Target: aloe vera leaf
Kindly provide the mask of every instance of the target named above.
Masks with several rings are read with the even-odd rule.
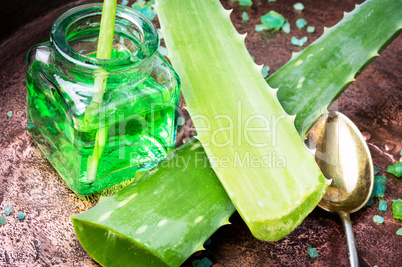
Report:
[[[228,219],[235,209],[212,169],[208,167],[209,163],[201,145],[197,140],[191,138],[189,142],[169,154],[168,158],[155,168],[127,187],[111,197],[104,198],[93,208],[77,216],[72,217],[77,236],[83,247],[96,261],[105,266],[178,266],[197,250],[203,249],[202,245],[209,236],[221,226],[228,223]]]
[[[294,119],[285,113],[275,95],[275,91],[268,86],[261,74],[261,68],[253,62],[244,44],[245,37],[238,34],[229,17],[230,11],[225,10],[217,0],[199,1],[157,0],[156,5],[163,35],[169,52],[171,61],[182,80],[182,91],[191,117],[207,155],[218,162],[212,166],[233,203],[255,237],[262,240],[272,241],[279,240],[294,230],[315,207],[325,192],[328,183],[315,162],[313,157],[305,148],[294,126]]]
[[[117,5],[117,0],[104,0],[102,11],[98,41],[97,47],[96,58],[103,59],[110,59],[111,57],[113,43],[114,31],[115,20]],[[87,108],[85,120],[91,123],[94,119],[92,114],[97,114],[103,101],[103,95],[106,87],[106,83],[108,72],[102,69],[98,69],[94,85],[98,90],[98,91],[94,96]]]
[[[351,12],[344,14],[344,18],[332,28],[324,28],[324,34],[314,42],[299,53],[294,54],[291,60],[267,79],[268,84],[274,88],[279,88],[277,94],[278,98],[286,112],[291,115],[296,114],[295,125],[300,135],[304,135],[318,118],[329,107],[368,64],[400,33],[402,25],[402,0],[369,0],[358,6]]]
[[[115,20],[117,4],[117,0],[104,0],[102,11],[96,57],[102,59],[110,59],[111,57],[113,42]],[[93,154],[88,157],[87,168],[87,181],[93,181],[96,179],[99,162],[104,150],[108,136],[109,127],[105,126],[97,131]],[[94,119],[92,114],[93,114],[95,110],[95,115],[99,111],[103,101],[103,96],[105,91],[108,74],[105,70],[99,69],[96,74],[94,86],[98,91],[93,97],[86,110],[85,117],[85,121],[88,123],[92,123]]]
[[[108,202],[107,209],[112,210],[119,210],[119,213],[112,213],[111,217],[122,215],[132,218],[128,223],[124,222],[120,223],[116,222],[113,226],[103,225],[96,220],[101,216],[92,213],[92,209],[85,213],[73,218],[78,238],[88,252],[95,260],[100,261],[99,257],[106,259],[112,264],[122,258],[127,260],[125,265],[131,264],[138,259],[159,257],[161,262],[167,263],[166,258],[170,257],[170,266],[177,266],[193,253],[198,247],[193,250],[182,250],[180,246],[179,252],[167,252],[172,241],[164,238],[164,243],[158,242],[160,249],[143,249],[145,246],[141,240],[136,244],[131,244],[130,235],[124,236],[129,230],[133,221],[138,221],[139,225],[148,224],[153,215],[146,212],[150,210],[154,213],[153,207],[158,203],[158,209],[165,210],[176,209],[183,210],[188,209],[187,201],[171,203],[168,198],[163,203],[159,201],[160,194],[148,194],[143,211],[138,206],[135,211],[130,209],[131,205],[126,205],[127,210],[121,206],[120,201]],[[173,168],[174,159],[170,158],[160,164],[157,169],[146,174],[147,179],[154,179],[154,182],[148,181],[147,183],[153,190],[157,191],[161,188],[170,192],[171,196],[181,196],[185,199],[202,199],[208,197],[215,199],[214,202],[218,202],[223,206],[230,205],[230,201],[219,182],[217,177],[207,165],[202,168],[198,164],[182,171],[182,164],[176,163]],[[202,244],[208,234],[200,235],[196,233],[207,231],[198,224],[188,224],[184,230],[177,236],[178,240],[193,240],[194,244]],[[177,149],[176,160],[180,158],[186,162],[197,157],[199,163],[206,163],[205,153],[198,149],[192,150],[187,147]],[[204,218],[218,222],[226,222],[233,211],[233,206],[229,212],[211,213]],[[136,186],[130,186],[123,191],[126,198],[121,201],[130,200],[131,193],[137,192]],[[205,204],[197,206],[197,214],[207,214],[212,207]],[[95,208],[100,212],[106,207],[105,201],[110,201],[105,197]],[[175,181],[166,186],[162,181],[161,177],[174,178]],[[124,253],[128,247],[135,248],[129,252],[135,254],[136,258],[131,258]],[[119,236],[111,239],[102,240],[102,235],[97,235],[101,231],[106,236]],[[104,249],[104,247],[115,247],[124,249],[118,252],[112,249]],[[214,228],[205,227],[212,233],[220,225],[216,223]],[[182,190],[182,181],[188,182],[185,187],[190,190]],[[156,239],[148,244],[151,248],[155,248],[153,242],[159,241]],[[149,218],[140,215],[144,212],[148,214]],[[291,71],[294,65],[286,65]],[[148,233],[154,237],[151,227]],[[170,166],[169,169],[159,167],[162,166]],[[164,165],[168,161],[172,165]],[[197,189],[191,190],[195,184]],[[192,148],[197,144],[191,144]],[[215,186],[215,190],[209,191]],[[137,230],[133,226],[132,231]],[[171,251],[177,251],[173,247]],[[329,47],[335,44],[328,44]],[[87,215],[89,211],[92,215]],[[309,78],[313,80],[314,76]],[[111,246],[108,241],[112,242]],[[160,172],[164,172],[163,176]],[[191,172],[186,172],[191,169]]]

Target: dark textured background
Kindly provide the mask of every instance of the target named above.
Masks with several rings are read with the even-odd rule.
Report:
[[[0,266],[97,266],[81,247],[75,235],[69,216],[80,213],[95,205],[95,201],[84,201],[77,198],[60,179],[28,135],[26,129],[26,95],[24,58],[29,47],[48,38],[51,23],[63,12],[74,6],[92,1],[40,1],[47,4],[42,6],[37,1],[27,1],[17,0],[0,3],[0,133],[0,208],[10,205],[15,208],[11,216],[7,216],[8,223],[0,228]],[[370,266],[402,266],[402,237],[394,234],[402,225],[402,221],[392,219],[391,199],[402,198],[402,180],[385,173],[386,166],[401,160],[399,152],[402,148],[402,100],[401,74],[402,40],[400,35],[357,79],[342,95],[334,106],[352,119],[367,138],[375,165],[380,167],[380,174],[387,174],[387,187],[385,195],[388,205],[387,212],[378,212],[378,198],[372,207],[365,208],[351,216],[359,253]],[[262,242],[254,239],[237,213],[231,217],[232,224],[219,229],[211,238],[211,244],[207,246],[205,251],[196,253],[184,264],[189,266],[194,259],[207,257],[213,261],[215,266],[309,266],[348,266],[348,259],[346,242],[341,224],[337,216],[316,209],[308,217],[292,234],[280,241],[271,243]],[[351,11],[358,1],[348,0],[318,0],[300,1],[306,6],[302,13],[294,11],[292,6],[296,1],[279,0],[272,3],[262,0],[248,9],[238,7],[237,2],[223,1],[225,7],[234,9],[231,17],[240,33],[248,32],[246,44],[256,63],[270,65],[272,74],[290,58],[292,51],[302,50],[289,44],[291,36],[301,37],[307,35],[310,43],[322,34],[323,26],[331,27],[342,18],[344,11]],[[289,20],[292,26],[292,34],[276,33],[254,33],[254,27],[259,17],[273,8]],[[310,25],[316,26],[316,34],[306,34],[305,30],[296,30],[294,24],[298,17],[304,17]],[[307,246],[316,247],[319,253],[318,259],[310,259],[306,251]],[[184,127],[179,127],[179,135],[195,132],[189,120]],[[375,224],[372,220],[374,213],[385,217],[384,225]],[[249,23],[241,23],[241,14],[244,9],[250,14]],[[21,210],[27,214],[25,220],[20,222],[14,215]],[[7,117],[7,111],[13,111],[13,117]],[[178,138],[178,146],[187,139]],[[0,209],[0,215],[4,215],[4,211]]]

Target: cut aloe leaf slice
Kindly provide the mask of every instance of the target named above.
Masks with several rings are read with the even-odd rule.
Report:
[[[72,218],[77,237],[84,248],[96,261],[105,266],[178,266],[197,250],[203,249],[203,244],[219,227],[228,223],[228,219],[235,209],[216,176],[211,168],[201,145],[197,140],[191,138],[189,142],[169,154],[168,158],[151,171],[145,174],[139,179],[113,196],[104,198],[93,208]]]

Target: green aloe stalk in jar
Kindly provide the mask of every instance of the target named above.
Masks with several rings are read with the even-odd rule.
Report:
[[[112,51],[114,32],[115,18],[116,14],[117,0],[104,0],[101,19],[99,36],[98,41],[96,57],[100,59],[110,59]],[[94,86],[97,90],[86,110],[85,117],[85,122],[89,124],[95,120],[94,114],[98,114],[99,124],[102,118],[100,113],[103,100],[103,96],[106,89],[106,84],[108,76],[107,71],[98,68],[94,83]],[[108,137],[108,127],[105,121],[105,126],[101,128],[97,131],[93,154],[88,157],[87,170],[87,181],[90,182],[96,180],[99,163],[103,153]]]

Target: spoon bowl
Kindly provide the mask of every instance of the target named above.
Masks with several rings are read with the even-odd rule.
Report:
[[[350,219],[350,214],[359,210],[366,204],[370,197],[373,189],[374,179],[374,173],[372,159],[367,145],[361,133],[351,120],[341,113],[334,110],[322,115],[307,135],[308,146],[315,151],[315,159],[325,177],[332,180],[324,196],[318,206],[327,211],[337,213],[341,218],[345,230],[348,246],[351,266],[358,266],[357,254],[353,232]]]

